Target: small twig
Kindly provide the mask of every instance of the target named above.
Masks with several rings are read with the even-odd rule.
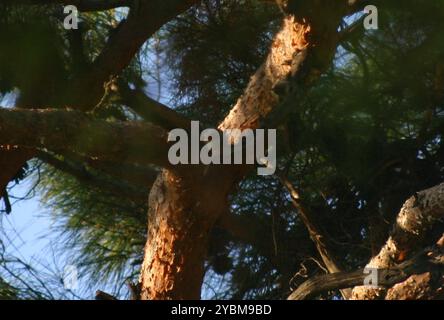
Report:
[[[7,190],[4,187],[4,189],[1,196],[2,196],[5,206],[5,210],[4,211],[9,215],[12,211],[12,207]]]
[[[112,94],[116,92],[118,90],[116,85],[117,77],[111,77],[109,81],[104,84],[104,94],[101,99],[91,112],[94,114],[98,110],[107,103]]]

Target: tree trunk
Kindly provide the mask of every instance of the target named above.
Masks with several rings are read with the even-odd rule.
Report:
[[[228,194],[245,175],[250,168],[243,166],[225,166],[217,168],[201,168],[195,176],[164,171],[151,191],[150,200],[148,236],[140,280],[143,299],[199,299],[204,274],[204,264],[209,235],[212,227],[221,215],[229,212],[227,202]],[[337,45],[337,30],[343,15],[349,9],[346,1],[333,4],[328,0],[316,1],[316,12],[323,12],[322,18],[313,21],[311,6],[307,11],[301,10],[297,16],[290,14],[284,17],[282,27],[273,40],[269,53],[264,63],[252,77],[245,91],[219,126],[220,131],[231,129],[255,129],[261,125],[261,120],[265,119],[289,96],[290,92],[282,95],[275,92],[276,86],[289,80],[300,86],[307,85],[317,78],[331,62]],[[212,173],[209,180],[205,173],[209,169]],[[232,136],[232,142],[237,142],[237,137]]]
[[[145,255],[140,279],[141,287],[141,300],[166,300],[171,299],[178,300],[200,299],[201,289],[204,273],[204,265],[210,233],[213,226],[222,213],[227,210],[228,203],[227,198],[233,182],[228,180],[215,184],[211,172],[207,171],[203,175],[200,169],[196,172],[183,174],[169,170],[163,170],[151,190],[149,201],[148,232],[148,239],[145,249]]]
[[[247,169],[241,166],[237,168],[229,167],[215,168],[213,178],[198,181],[197,176],[205,176],[200,169],[192,178],[188,172],[187,178],[171,171],[163,171],[151,191],[149,205],[148,239],[145,249],[145,255],[140,279],[142,291],[141,299],[199,299],[204,275],[204,265],[210,230],[221,214],[228,211],[227,200],[228,193],[237,181],[236,177],[243,176]],[[257,120],[278,104],[278,96],[272,92],[273,85],[290,75],[290,62],[296,50],[302,50],[306,44],[304,38],[308,27],[295,23],[294,18],[286,18],[282,31],[277,36],[268,59],[252,79],[248,87],[220,128],[221,130],[233,128],[256,128],[259,124]]]

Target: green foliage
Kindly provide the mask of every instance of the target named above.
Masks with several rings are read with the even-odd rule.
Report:
[[[41,172],[39,185],[42,187],[43,201],[48,209],[54,221],[52,233],[56,230],[59,234],[59,242],[55,247],[61,252],[65,252],[66,263],[74,265],[79,268],[80,276],[87,278],[91,285],[91,289],[97,289],[100,285],[105,286],[108,282],[116,295],[127,294],[127,281],[136,281],[140,268],[146,236],[147,220],[147,209],[145,201],[129,199],[125,197],[119,197],[102,190],[83,185],[73,177],[59,172],[49,167],[45,167]]]
[[[48,234],[59,233],[56,249],[59,256],[66,264],[72,263],[78,267],[81,275],[87,277],[92,289],[96,289],[102,284],[111,283],[110,288],[120,296],[128,293],[126,282],[137,278],[146,237],[146,201],[136,200],[118,197],[80,183],[72,177],[55,171],[52,167],[46,166],[40,171],[33,170],[26,165],[16,175],[15,182],[18,183],[34,172],[34,177],[39,180],[39,187],[47,207],[51,212],[55,222]],[[0,96],[13,91],[12,97],[23,107],[33,107],[44,106],[59,107],[60,93],[68,81],[85,69],[99,54],[121,19],[123,13],[114,11],[82,13],[79,31],[70,31],[62,28],[63,17],[60,6],[21,6],[0,4]],[[96,112],[96,116],[112,121],[117,120],[135,119],[134,115],[128,112],[126,107],[116,102],[119,97],[112,97]],[[121,76],[122,81],[144,85],[143,77],[148,73],[142,73],[141,60],[137,56]],[[43,295],[35,298],[59,298],[64,296],[60,293],[53,296]]]
[[[235,102],[245,88],[251,76],[262,63],[267,52],[270,41],[275,31],[280,26],[279,13],[273,4],[250,0],[242,1],[215,1],[205,0],[203,5],[191,10],[181,18],[167,26],[167,62],[171,67],[173,75],[173,84],[172,89],[175,95],[179,110],[183,110],[189,116],[199,120],[207,125],[215,126]]]
[[[4,93],[19,87],[23,91],[31,93],[36,82],[48,80],[50,75],[59,80],[63,79],[64,75],[63,65],[61,61],[64,48],[62,39],[60,37],[55,19],[52,12],[45,7],[33,7],[30,11],[23,8],[1,4],[0,9],[0,92]],[[54,83],[48,83],[48,91],[55,90]]]
[[[0,300],[16,300],[17,298],[17,290],[11,286],[6,282],[2,279],[0,277]]]

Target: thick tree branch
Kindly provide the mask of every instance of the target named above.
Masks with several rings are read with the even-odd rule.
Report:
[[[167,153],[168,153],[167,134],[163,129],[146,123],[136,122],[107,122],[77,111],[55,110],[11,110],[0,108],[0,145],[15,147],[15,146],[46,149],[56,153],[62,153],[68,151],[105,161],[113,161],[119,163],[125,162],[145,164],[153,164],[161,166],[168,166]]]
[[[444,268],[444,253],[442,248],[436,247],[425,250],[411,259],[404,262],[398,265],[395,265],[388,269],[377,269],[377,281],[380,286],[388,288],[393,286],[408,279],[411,275],[418,274],[435,270],[443,272]],[[325,291],[349,288],[363,284],[365,280],[370,275],[362,269],[348,273],[338,273],[318,276],[308,280],[298,287],[288,298],[288,300],[302,300],[311,298]]]
[[[92,169],[98,173],[101,173],[127,182],[132,185],[144,188],[150,188],[152,184],[156,179],[159,172],[153,165],[142,165],[131,163],[117,163],[110,161],[103,161],[96,158],[87,157],[71,152],[65,152],[60,154],[63,158],[80,166],[85,166]]]
[[[337,30],[344,16],[348,11],[350,7],[347,1],[329,1],[321,0],[314,3],[306,1],[305,6],[299,7],[299,1],[280,1],[288,4],[288,15],[284,18],[283,27],[273,41],[271,50],[265,62],[252,77],[244,93],[237,102],[219,126],[220,130],[255,128],[261,126],[276,127],[285,116],[288,111],[295,107],[295,101],[299,100],[298,94],[303,94],[303,90],[307,88],[316,81],[323,72],[331,65],[338,43],[338,34]]]
[[[190,126],[190,121],[173,110],[159,102],[149,97],[143,92],[137,89],[134,90],[123,84],[119,86],[119,92],[125,104],[145,120],[160,126],[168,130],[176,128],[184,128],[188,129]]]
[[[0,190],[0,191],[2,194],[3,199],[4,203],[5,209],[6,214],[10,214],[12,211],[12,207],[7,190],[5,189],[7,188],[3,188],[3,190]]]
[[[160,28],[178,15],[199,2],[199,0],[136,0],[131,2],[133,6],[127,19],[122,21],[108,41],[101,53],[91,66],[72,79],[58,94],[57,100],[59,105],[71,107],[75,109],[90,110],[100,101],[104,93],[104,83],[108,82],[110,78],[120,74],[124,68],[126,68],[145,42]],[[34,153],[28,150],[16,149],[11,152],[1,152],[0,167],[0,189],[5,188],[27,161],[34,157]],[[109,5],[128,4],[116,0],[100,1],[103,6]],[[99,0],[85,0],[83,4],[83,9],[88,9],[85,3],[89,3],[89,9],[93,9],[93,4],[98,5]],[[72,0],[79,5],[82,0]],[[43,0],[39,4],[49,3]],[[60,1],[56,2],[65,3]]]
[[[38,152],[37,157],[44,162],[59,170],[71,175],[80,182],[92,186],[116,196],[125,197],[132,199],[137,199],[143,201],[147,199],[149,188],[148,181],[145,188],[136,187],[124,181],[109,177],[93,172],[83,165],[60,159],[46,152]]]
[[[265,62],[252,77],[244,93],[233,107],[230,112],[219,126],[220,130],[256,128],[260,126],[261,119],[266,117],[279,103],[279,96],[272,91],[278,83],[288,78],[291,74],[293,57],[297,54],[302,53],[309,45],[310,24],[298,21],[292,16],[287,16],[284,20],[281,31],[277,34],[273,43],[269,54]]]
[[[117,164],[109,161],[100,161],[96,159],[80,157],[71,153],[66,155],[67,159],[78,161],[78,163],[82,163],[92,168],[99,173],[103,173],[110,176],[127,182],[138,187],[150,189],[157,177],[159,173],[157,169],[150,165],[141,165],[130,163],[121,163]]]
[[[178,176],[170,171],[164,171],[155,184],[150,195],[149,233],[140,280],[142,290],[141,299],[199,299],[203,276],[205,252],[211,229],[221,216],[227,212],[228,195],[236,184],[243,178],[250,168],[242,166],[225,168],[203,168],[201,172],[190,178],[185,175]],[[322,0],[316,2],[314,11],[318,10],[325,13],[326,20],[322,19],[313,24],[306,19],[294,16],[285,16],[281,30],[275,37],[266,61],[252,77],[244,93],[219,126],[219,130],[258,128],[263,120],[280,104],[280,98],[274,91],[277,84],[293,76],[297,76],[299,84],[309,84],[332,62],[337,42],[337,31],[347,1],[335,2]],[[200,184],[196,179],[200,174],[208,181],[208,175],[216,177],[216,183],[211,186],[218,185],[215,193],[202,182],[195,192],[200,193],[199,200],[193,199],[190,193],[182,194],[184,188],[192,190]],[[312,62],[305,65],[308,56]],[[232,136],[234,142],[238,137]],[[220,198],[215,202],[215,196]]]
[[[444,217],[444,183],[434,187],[417,193],[405,202],[399,213],[395,224],[388,240],[377,256],[373,257],[367,267],[380,269],[389,268],[396,263],[405,259],[405,256],[413,252],[422,244],[427,231],[437,222]],[[383,299],[387,291],[383,288],[374,288],[362,286],[354,288],[352,298],[357,300],[370,299]]]

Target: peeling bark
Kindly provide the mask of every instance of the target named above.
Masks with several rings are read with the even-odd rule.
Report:
[[[229,211],[226,203],[227,194],[251,168],[238,166],[221,168],[203,168],[197,176],[203,175],[208,170],[214,173],[209,185],[195,177],[188,181],[184,173],[164,171],[158,182],[152,190],[150,198],[149,231],[141,277],[142,299],[199,299],[203,276],[203,269],[209,233],[216,220]],[[279,96],[274,92],[278,84],[292,78],[299,85],[309,84],[321,74],[325,67],[331,63],[337,43],[337,28],[347,5],[345,1],[333,6],[337,10],[326,19],[318,22],[314,28],[310,22],[302,17],[297,18],[292,15],[284,17],[282,28],[273,40],[269,54],[265,62],[252,77],[245,91],[219,126],[220,131],[231,129],[254,129],[259,127],[264,119],[283,102],[286,95]],[[323,5],[317,3],[317,9],[326,13],[331,14]],[[207,208],[205,215],[195,208],[198,204]],[[193,194],[199,194],[198,199],[193,199]],[[232,136],[232,143],[239,137]],[[311,63],[305,64],[309,58]]]
[[[443,295],[442,288],[437,292],[434,288],[434,283],[432,275],[429,271],[426,273],[412,276],[404,282],[396,285],[389,289],[385,298],[387,300],[426,300],[435,299]],[[441,281],[441,285],[444,284],[444,277]]]
[[[236,168],[230,167],[223,173],[215,167],[213,181],[197,183],[195,175],[191,181],[185,176],[190,174],[164,171],[155,184],[150,195],[149,211],[148,238],[140,280],[142,289],[141,299],[199,299],[204,274],[203,267],[211,228],[220,216],[228,211],[226,200],[227,194],[248,169],[241,167]],[[267,61],[252,78],[245,92],[219,127],[222,130],[234,128],[238,129],[255,128],[259,126],[259,118],[265,115],[280,102],[277,95],[272,92],[273,86],[290,75],[290,62],[295,51],[306,47],[305,36],[310,27],[296,23],[293,17],[286,17],[283,28],[274,41]],[[196,206],[204,206],[208,211],[204,213]],[[203,176],[205,171],[198,170],[197,176]],[[208,190],[214,189],[209,195]],[[223,180],[230,181],[224,184]],[[214,199],[215,195],[220,200]],[[222,193],[223,198],[219,198]]]
[[[443,248],[438,246],[434,246],[422,251],[410,259],[389,269],[379,269],[377,276],[379,285],[390,289],[386,299],[433,299],[443,295],[443,269],[444,263]],[[301,300],[311,298],[323,292],[345,288],[349,288],[363,283],[368,276],[363,269],[345,273],[337,273],[313,277],[302,284],[287,298],[290,300]]]
[[[233,129],[238,129],[257,128],[261,118],[265,118],[270,111],[279,104],[279,98],[277,94],[273,92],[273,88],[281,81],[285,80],[290,75],[292,66],[293,57],[307,48],[309,44],[308,38],[311,28],[309,24],[296,21],[295,16],[288,16],[284,20],[282,29],[276,36],[271,46],[270,52],[265,62],[252,77],[244,93],[239,99],[219,127],[220,130]]]
[[[396,223],[386,243],[377,256],[373,257],[367,266],[368,268],[383,269],[388,269],[398,262],[403,261],[408,254],[410,254],[422,244],[427,231],[438,221],[444,217],[444,183],[432,188],[419,192],[405,202],[397,218]],[[363,300],[384,299],[387,293],[386,289],[361,286],[354,288],[352,296],[353,300]]]
[[[141,288],[141,300],[165,300],[200,299],[201,287],[204,275],[204,265],[210,232],[220,214],[227,208],[227,201],[228,189],[224,189],[223,185],[214,186],[210,177],[198,173],[194,175],[185,177],[172,171],[164,170],[158,178],[153,187],[149,197],[148,234],[148,239],[145,249],[145,255],[140,278]],[[231,182],[224,185],[229,188]]]

